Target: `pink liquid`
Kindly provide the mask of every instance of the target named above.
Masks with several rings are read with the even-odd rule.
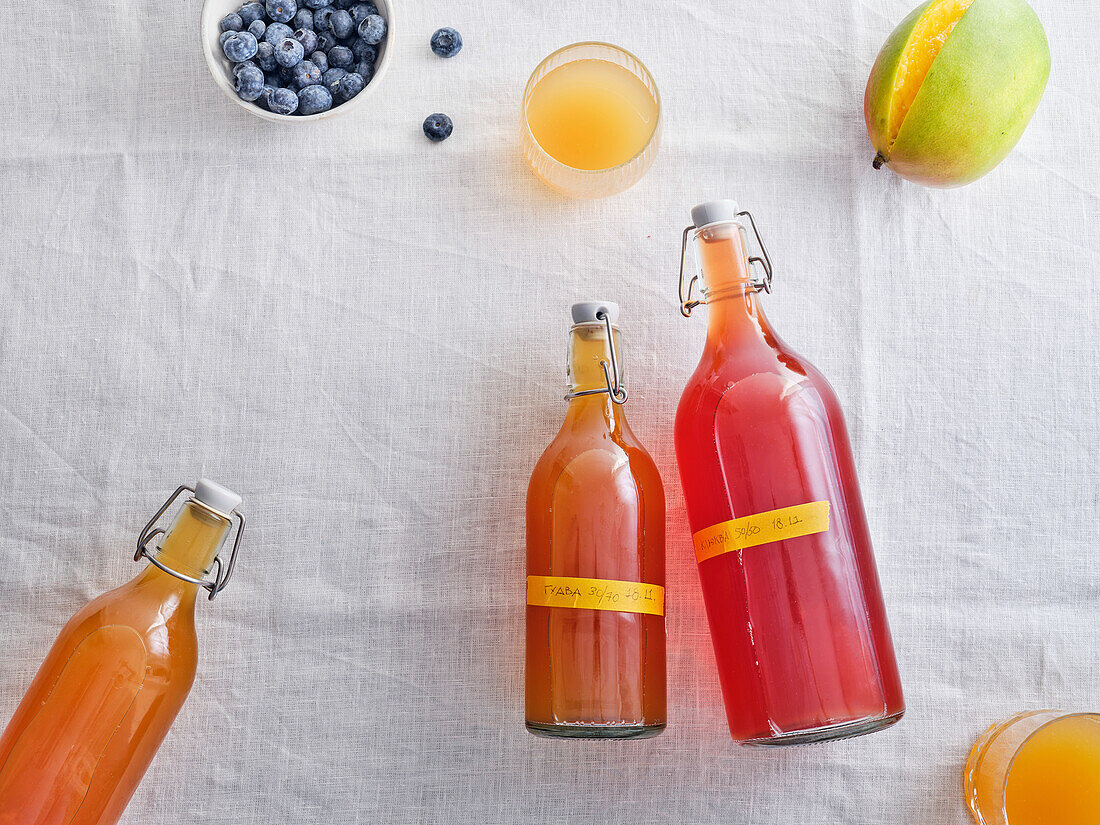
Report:
[[[844,419],[834,393],[824,377],[785,346],[772,331],[747,280],[747,264],[738,231],[705,230],[697,242],[709,291],[709,330],[706,350],[682,397],[676,418],[676,449],[692,533],[732,519],[819,500],[831,503],[828,531],[720,554],[698,565],[731,734],[736,740],[765,744],[799,743],[866,733],[891,724],[905,711],[901,687]]]

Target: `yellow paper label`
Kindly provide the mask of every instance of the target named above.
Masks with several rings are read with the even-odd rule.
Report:
[[[535,606],[606,610],[664,616],[664,587],[658,585],[616,580],[551,576],[527,576],[527,604]]]
[[[696,532],[693,536],[698,563],[722,554],[746,548],[827,531],[829,527],[829,501],[817,501],[756,514],[720,523]]]

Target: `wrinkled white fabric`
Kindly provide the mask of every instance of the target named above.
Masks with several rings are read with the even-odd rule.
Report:
[[[6,722],[62,623],[86,600],[137,573],[129,559],[138,530],[172,489],[205,473],[242,493],[249,524],[236,577],[219,601],[199,604],[202,658],[197,686],[125,817],[124,823],[716,823],[744,825],[964,824],[960,772],[969,745],[987,724],[1023,708],[1100,709],[1100,526],[1099,167],[1100,79],[1089,0],[1034,0],[1050,37],[1054,69],[1044,100],[1017,150],[989,177],[958,191],[927,191],[875,170],[861,112],[864,82],[878,48],[911,2],[517,2],[490,0],[449,7],[404,0],[392,71],[362,110],[306,129],[267,124],[232,105],[209,79],[198,44],[199,3],[13,4],[4,8],[23,33],[9,66],[0,136],[0,714]],[[705,320],[680,318],[675,295],[680,233],[695,202],[732,196],[754,212],[775,261],[775,293],[765,304],[779,332],[832,380],[847,412],[910,709],[896,729],[848,742],[769,753],[736,748],[726,733],[672,448],[674,406],[702,348]],[[670,729],[640,744],[537,741],[522,729],[524,491],[530,469],[561,420],[568,305],[587,298],[620,302],[632,423],[661,466],[668,494]],[[519,100],[529,71],[551,50],[576,39],[611,39],[641,56],[664,94],[664,143],[654,168],[633,191],[598,202],[563,201],[533,180],[518,153]],[[434,57],[427,40],[442,25],[458,27],[467,45],[454,61]],[[454,137],[434,146],[420,134],[423,117],[438,110],[453,116]]]

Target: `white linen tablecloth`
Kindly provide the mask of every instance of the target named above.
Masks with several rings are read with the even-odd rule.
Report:
[[[21,45],[8,56],[5,115],[0,122],[0,645],[0,716],[7,721],[61,625],[82,602],[139,572],[129,559],[138,530],[173,488],[204,473],[242,492],[249,521],[237,575],[220,600],[198,607],[203,654],[196,688],[125,816],[124,823],[722,823],[726,825],[964,825],[960,771],[971,741],[991,722],[1024,708],[1100,709],[1100,422],[1099,162],[1100,82],[1092,0],[1034,0],[1050,39],[1054,67],[1044,100],[1016,152],[986,179],[957,191],[928,191],[873,169],[862,117],[862,90],[876,51],[912,0],[519,3],[488,0],[453,7],[403,0],[392,70],[363,110],[303,129],[265,123],[231,104],[209,79],[198,44],[198,3],[6,4]],[[899,727],[850,742],[764,753],[735,747],[725,727],[671,443],[675,403],[701,351],[706,321],[681,319],[675,294],[680,235],[692,204],[731,196],[753,211],[776,263],[775,292],[765,303],[778,331],[831,379],[847,411],[910,710]],[[593,297],[621,302],[632,422],[660,465],[668,494],[670,729],[641,743],[545,742],[522,729],[524,493],[530,469],[561,421],[568,304]],[[529,71],[552,49],[578,39],[609,39],[637,53],[654,72],[664,98],[664,144],[654,168],[634,190],[600,202],[563,201],[533,180],[518,153],[519,100]],[[454,61],[432,56],[427,39],[441,25],[458,27],[467,45]],[[434,110],[453,116],[455,135],[439,146],[424,140],[420,122]]]

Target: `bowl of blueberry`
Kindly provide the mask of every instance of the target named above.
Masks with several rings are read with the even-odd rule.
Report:
[[[259,117],[284,122],[308,122],[352,110],[379,83],[388,65],[393,34],[393,0],[266,0],[243,3],[239,0],[205,0],[200,19],[204,54],[213,79],[232,100]]]

